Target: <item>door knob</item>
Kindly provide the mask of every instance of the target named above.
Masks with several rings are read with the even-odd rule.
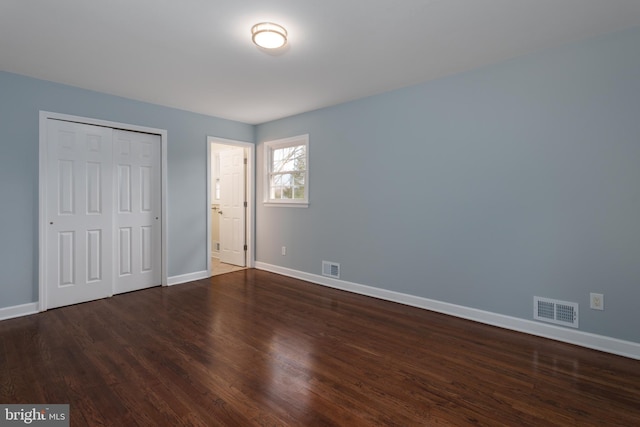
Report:
[[[218,211],[218,214],[222,215],[224,213],[222,211]]]

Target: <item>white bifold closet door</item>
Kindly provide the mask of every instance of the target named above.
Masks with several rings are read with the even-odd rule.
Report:
[[[46,308],[53,308],[107,297],[115,294],[161,284],[160,243],[160,136],[116,130],[110,128],[49,119],[47,123],[47,180],[46,201],[47,235],[46,252]]]
[[[161,284],[161,274],[160,261],[161,257],[160,226],[159,216],[161,201],[160,184],[161,180],[160,165],[160,136],[142,133],[118,130],[114,130],[114,142],[113,149],[116,180],[115,221],[115,259],[116,269],[114,293],[122,293],[155,286]]]
[[[113,268],[112,224],[113,220],[112,139],[113,129],[48,119],[47,124],[47,220],[47,307],[52,308],[112,296]]]

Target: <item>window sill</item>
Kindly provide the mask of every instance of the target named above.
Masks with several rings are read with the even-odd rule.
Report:
[[[310,203],[306,202],[263,202],[263,206],[268,207],[283,207],[304,208],[308,208]]]

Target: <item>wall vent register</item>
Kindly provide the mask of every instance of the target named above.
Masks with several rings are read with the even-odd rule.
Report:
[[[331,277],[336,279],[340,277],[340,264],[332,262],[326,261],[322,261],[322,274],[325,276]]]
[[[534,297],[534,319],[546,322],[577,328],[578,326],[578,304],[576,303],[557,300],[539,297]]]

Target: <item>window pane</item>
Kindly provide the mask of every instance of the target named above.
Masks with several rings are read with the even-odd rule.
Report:
[[[305,145],[299,145],[301,146],[287,147],[272,150],[272,172],[276,173],[292,171],[302,171],[306,170],[306,165],[305,158],[306,154]]]
[[[304,186],[300,186],[302,187],[295,187],[294,190],[294,198],[297,199],[304,199],[304,193],[305,189]]]
[[[305,174],[301,173],[297,173],[293,174],[293,184],[296,186],[304,186],[305,182]]]
[[[273,171],[274,173],[278,173],[282,171],[284,166],[283,162],[280,158],[280,160],[274,160],[273,167]]]
[[[282,191],[282,199],[292,199],[292,188],[290,187],[284,187]]]

